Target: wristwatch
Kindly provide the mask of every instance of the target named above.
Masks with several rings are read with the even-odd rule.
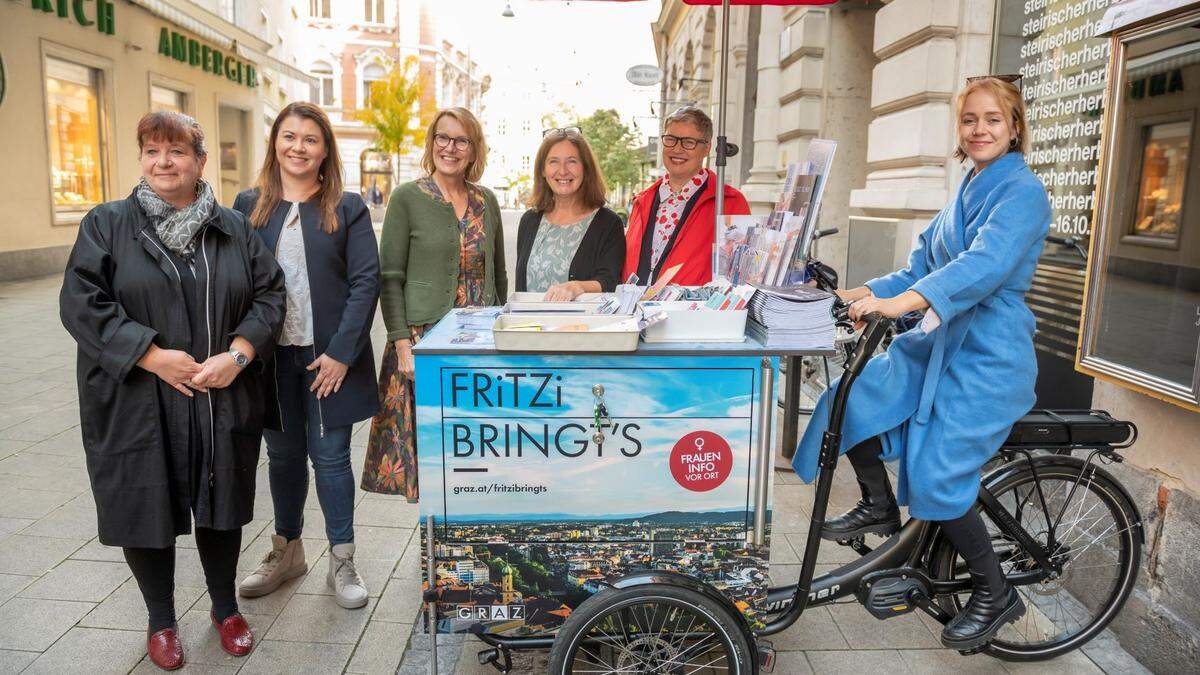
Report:
[[[230,349],[228,353],[233,359],[236,365],[242,368],[246,367],[250,361],[248,357],[244,354],[235,349]]]

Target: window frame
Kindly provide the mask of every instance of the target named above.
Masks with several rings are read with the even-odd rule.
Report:
[[[1188,123],[1190,138],[1189,164],[1192,154],[1197,148],[1195,144],[1197,139],[1196,116],[1195,111],[1179,111],[1134,119],[1134,125],[1141,137],[1135,147],[1134,157],[1138,158],[1137,174],[1133,184],[1133,197],[1137,200],[1144,169],[1143,159],[1146,147],[1146,134],[1152,127],[1180,122]],[[1197,206],[1184,203],[1178,231],[1173,237],[1161,237],[1139,234],[1135,231],[1137,212],[1136,205],[1123,225],[1123,232],[1120,242],[1142,246],[1179,251],[1182,236],[1187,220],[1184,216],[1194,213]],[[1185,175],[1183,190],[1185,198],[1191,183]]]
[[[315,89],[317,94],[315,103],[325,109],[338,109],[338,75],[334,65],[322,60],[317,60],[310,68],[310,73],[318,82]],[[324,97],[324,83],[327,78],[330,82],[330,89],[331,97],[327,102]],[[317,72],[317,68],[328,68],[329,72]]]
[[[39,71],[43,120],[49,120],[50,112],[46,83],[48,75],[48,59],[55,59],[99,71],[99,81],[96,86],[99,145],[98,156],[101,164],[100,179],[101,196],[100,203],[108,202],[115,193],[113,185],[116,164],[113,149],[112,104],[116,100],[113,79],[114,63],[109,59],[43,39],[40,43]],[[47,122],[44,136],[46,164],[46,197],[53,226],[78,226],[89,209],[85,210],[60,209],[55,202],[52,175],[52,142],[50,126]]]
[[[371,24],[382,25],[386,25],[387,11],[387,3],[383,0],[363,0],[363,14],[364,22]]]
[[[1101,320],[1100,309],[1110,251],[1110,240],[1121,242],[1130,237],[1136,237],[1140,245],[1148,238],[1131,234],[1130,218],[1118,218],[1115,207],[1124,196],[1136,193],[1141,173],[1140,169],[1132,191],[1127,192],[1126,178],[1114,158],[1124,138],[1115,133],[1124,119],[1129,45],[1200,22],[1200,8],[1174,13],[1115,31],[1111,37],[1110,64],[1104,100],[1104,121],[1102,125],[1101,156],[1096,191],[1097,196],[1085,282],[1083,310],[1075,369],[1103,381],[1148,395],[1193,411],[1200,412],[1200,340],[1197,346],[1197,358],[1189,387],[1102,357],[1094,352]],[[1155,116],[1133,121],[1137,129],[1144,129],[1147,123],[1157,123]],[[1192,154],[1200,162],[1200,147],[1193,145]],[[1120,189],[1120,195],[1110,195],[1110,187]],[[1191,213],[1200,206],[1184,204]],[[1193,122],[1193,144],[1198,131]],[[1144,142],[1138,141],[1134,148],[1142,149]],[[1176,241],[1182,240],[1183,227]],[[1120,233],[1113,237],[1114,227]]]
[[[155,87],[172,90],[183,95],[184,101],[183,113],[195,118],[196,102],[195,87],[191,84],[150,71],[148,75],[147,90],[147,110],[150,110],[153,104],[153,91]]]
[[[370,88],[372,83],[386,80],[388,76],[388,67],[377,60],[372,59],[364,63],[359,72],[359,98],[357,108],[361,109],[365,108],[369,105],[370,95]],[[378,77],[368,78],[368,71],[373,68],[378,68],[381,72]]]
[[[309,0],[309,14],[311,18],[326,20],[331,20],[333,17],[333,0]]]

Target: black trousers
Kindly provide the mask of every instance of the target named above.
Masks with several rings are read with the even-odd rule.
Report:
[[[978,564],[992,567],[986,557],[994,553],[990,536],[982,519],[973,506],[964,515],[952,520],[939,521],[944,532],[963,558],[969,564],[984,561]],[[870,487],[889,491],[886,468],[880,456],[883,449],[879,437],[872,437],[848,449],[846,454],[858,477]]]
[[[152,633],[174,626],[176,622],[174,599],[175,546],[165,548],[124,548],[123,553],[139,586],[149,614],[148,632]],[[195,538],[214,614],[219,622],[238,611],[235,591],[236,569],[241,546],[241,530],[218,530],[197,527],[195,531]]]

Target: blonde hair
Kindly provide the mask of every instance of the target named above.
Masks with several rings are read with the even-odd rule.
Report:
[[[1029,144],[1027,118],[1025,105],[1019,89],[1015,84],[993,77],[983,77],[968,82],[958,95],[956,106],[956,126],[961,117],[966,100],[972,93],[981,92],[991,96],[995,101],[1004,115],[1008,118],[1015,133],[1014,143],[1010,145],[1009,152],[1016,151],[1027,153]],[[961,146],[961,139],[957,139],[954,157],[963,162],[967,157]]]
[[[563,141],[567,141],[574,145],[580,157],[583,170],[583,178],[579,189],[581,202],[587,209],[596,209],[605,205],[607,189],[598,165],[587,141],[580,133],[574,131],[550,132],[544,138],[536,155],[533,179],[532,200],[534,210],[544,214],[554,208],[555,194],[550,188],[544,174],[545,163],[552,147]]]
[[[472,161],[468,164],[464,177],[466,181],[474,183],[479,181],[485,171],[488,148],[484,138],[482,126],[474,114],[461,106],[439,110],[434,116],[426,132],[424,153],[421,160],[421,165],[428,175],[433,175],[435,171],[433,157],[435,150],[435,136],[438,123],[444,117],[451,117],[460,123],[465,129],[472,148]]]

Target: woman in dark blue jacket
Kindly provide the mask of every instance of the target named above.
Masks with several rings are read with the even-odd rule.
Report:
[[[331,550],[327,580],[337,603],[347,609],[365,606],[369,595],[354,565],[353,512],[355,485],[350,459],[351,424],[374,415],[379,406],[373,355],[369,337],[379,293],[379,261],[375,235],[367,207],[358,195],[342,192],[340,160],[329,119],[318,106],[301,102],[287,105],[273,124],[268,151],[255,188],[238,195],[234,208],[245,214],[285,273],[288,308],[268,379],[266,439],[275,524],[272,548],[257,569],[240,584],[239,593],[247,598],[270,594],[284,582],[308,571],[301,537],[308,482],[307,459],[311,459]]]

